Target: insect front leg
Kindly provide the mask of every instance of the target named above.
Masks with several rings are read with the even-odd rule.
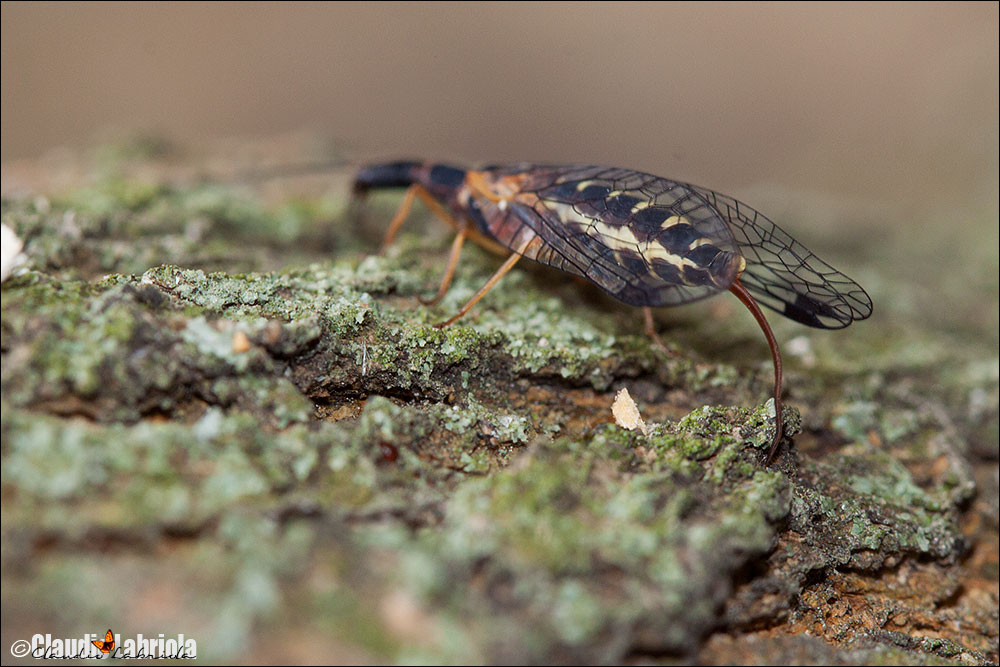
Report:
[[[415,184],[410,186],[406,191],[404,198],[399,208],[390,223],[381,246],[380,253],[384,253],[394,239],[403,223],[409,215],[412,205],[417,193],[417,189],[421,187]]]
[[[418,297],[420,303],[427,306],[431,306],[437,304],[445,295],[451,283],[464,242],[468,235],[468,228],[463,225],[460,229],[453,242],[450,253],[447,268],[439,287],[437,294],[431,299],[425,299]]]
[[[382,253],[393,241],[402,225],[408,217],[415,199],[419,197],[428,209],[447,224],[457,231],[461,231],[464,226],[459,224],[444,208],[425,187],[419,184],[413,184],[407,190],[402,203],[390,223],[385,236],[381,250]]]
[[[542,243],[541,239],[537,237],[532,237],[524,243],[512,254],[507,259],[487,282],[462,308],[456,315],[445,321],[434,325],[434,328],[440,329],[449,326],[463,316],[508,272],[520,259],[522,255],[534,246],[538,246]]]

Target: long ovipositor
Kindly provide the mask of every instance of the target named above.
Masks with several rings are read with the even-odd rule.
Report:
[[[595,166],[518,164],[468,169],[414,160],[369,165],[358,172],[353,188],[358,195],[377,188],[408,188],[407,197],[390,225],[385,242],[392,240],[417,197],[458,231],[444,281],[433,303],[442,297],[450,282],[461,246],[466,237],[495,250],[510,252],[510,257],[478,294],[443,327],[463,316],[522,256],[586,278],[622,302],[646,308],[647,329],[654,335],[649,307],[686,304],[729,289],[751,312],[767,337],[774,361],[776,425],[774,443],[768,455],[769,462],[781,440],[781,360],[776,341],[757,302],[793,320],[812,327],[836,329],[871,315],[872,300],[857,283],[827,264],[759,212],[737,200],[705,188],[628,169]]]

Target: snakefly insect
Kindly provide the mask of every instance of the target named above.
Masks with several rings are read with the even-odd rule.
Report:
[[[704,188],[628,169],[575,165],[558,166],[526,164],[487,167],[471,170],[444,165],[404,161],[370,165],[358,171],[353,185],[356,196],[380,188],[408,188],[402,204],[386,231],[386,245],[392,241],[417,198],[457,231],[445,273],[436,297],[423,303],[436,304],[448,290],[463,242],[468,239],[510,257],[456,315],[436,326],[448,326],[465,314],[523,257],[581,276],[621,301],[644,309],[647,331],[656,338],[650,308],[690,303],[728,289],[750,310],[769,343],[774,365],[775,435],[765,463],[769,464],[782,439],[782,364],[777,342],[757,302],[809,327],[839,329],[872,314],[872,300],[858,284],[823,261],[756,210],[732,198]]]

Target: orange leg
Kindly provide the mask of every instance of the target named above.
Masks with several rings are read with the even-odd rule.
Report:
[[[782,381],[782,363],[777,342],[765,317],[756,302],[738,279],[730,285],[730,289],[751,312],[763,331],[770,347],[773,359],[775,376],[774,399],[775,413],[775,434],[773,442],[765,461],[765,466],[769,465],[782,440],[783,432],[782,405],[781,401]]]
[[[425,305],[433,305],[439,302],[447,292],[454,274],[460,252],[466,238],[469,238],[486,249],[499,254],[509,255],[509,249],[484,236],[467,225],[456,221],[438,201],[421,184],[413,184],[407,190],[402,203],[390,223],[381,248],[382,253],[392,243],[403,223],[407,219],[415,199],[419,197],[429,210],[458,232],[451,249],[448,265],[436,296],[430,300],[418,299]]]
[[[422,185],[416,184],[410,187],[415,190],[416,194],[430,211],[431,211],[447,224],[457,231],[461,231],[463,225],[459,224],[435,198]]]
[[[514,253],[510,255],[504,263],[487,282],[462,308],[455,316],[443,322],[434,325],[434,327],[439,329],[450,325],[459,319],[464,315],[518,262],[524,252],[533,244],[541,244],[541,239],[534,237],[526,242]]]
[[[441,282],[436,296],[431,299],[427,300],[418,297],[418,299],[423,305],[430,306],[437,304],[445,295],[450,286],[463,244],[468,234],[468,230],[464,227],[460,229],[453,242],[450,253],[447,268],[444,276]]]
[[[407,190],[402,203],[390,223],[383,242],[382,251],[386,249],[393,241],[402,225],[409,215],[415,198],[419,197],[424,204],[436,215],[453,228],[460,231],[462,227],[434,198],[424,187],[418,184],[413,184]]]
[[[642,308],[645,322],[645,330],[647,334],[662,351],[669,356],[675,356],[662,341],[656,332],[652,310],[650,307],[647,306]]]
[[[412,185],[406,192],[403,201],[390,223],[382,244],[380,252],[384,252],[394,239],[400,228],[408,216],[412,207],[419,185]]]
[[[438,201],[421,184],[414,184],[409,187],[397,212],[394,216],[385,235],[382,247],[380,252],[384,252],[388,245],[392,243],[400,228],[410,213],[415,198],[419,197],[426,207],[456,231],[461,231],[465,226],[456,221]],[[467,229],[467,237],[479,245],[492,252],[503,255],[509,254],[510,250],[473,229]]]

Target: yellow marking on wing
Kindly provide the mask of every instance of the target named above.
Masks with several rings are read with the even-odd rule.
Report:
[[[669,216],[661,225],[661,229],[665,229],[672,226],[680,224],[691,224],[685,217],[681,216]]]
[[[654,259],[658,259],[676,266],[679,270],[687,266],[692,267],[698,266],[693,261],[685,257],[682,257],[667,250],[659,241],[652,239],[646,243],[642,253],[649,263]]]
[[[575,210],[573,205],[549,200],[540,200],[535,196],[529,197],[521,194],[519,200],[533,206],[536,202],[540,202],[543,206],[556,216],[562,223],[577,222],[586,222],[590,219],[582,216]]]
[[[530,205],[539,202],[563,223],[574,223],[583,227],[588,235],[596,239],[615,252],[616,262],[623,264],[620,251],[629,251],[638,253],[648,265],[657,260],[671,264],[681,270],[687,267],[698,267],[696,263],[690,259],[671,252],[657,240],[640,241],[631,228],[626,225],[611,225],[581,214],[575,209],[574,205],[547,200],[542,200],[528,193],[522,193],[515,198],[524,203]],[[672,216],[662,223],[663,228],[678,224],[689,224],[688,220],[681,216]],[[691,247],[712,242],[707,239],[698,239]],[[504,202],[498,202],[497,206],[502,206]]]
[[[626,226],[613,226],[597,220],[591,224],[592,235],[594,235],[607,245],[613,249],[619,249],[624,248],[637,249],[640,243],[638,239],[630,228]]]
[[[588,234],[609,248],[615,251],[626,250],[639,253],[648,263],[655,259],[667,262],[681,269],[687,266],[697,266],[693,261],[670,252],[658,241],[653,239],[643,242],[638,239],[632,229],[624,225],[612,225],[580,214],[572,205],[550,201],[543,201],[544,205],[564,223],[573,222],[584,225]],[[687,221],[683,217],[672,216],[673,224],[680,224]]]
[[[696,263],[689,259],[676,254],[672,253],[658,241],[654,239],[644,242],[640,242],[631,229],[624,226],[616,227],[597,221],[592,224],[590,233],[600,239],[602,243],[613,250],[629,250],[638,252],[648,264],[657,259],[672,264],[680,269],[686,267],[697,267]]]
[[[634,214],[650,206],[654,202],[648,201],[641,201],[632,207],[631,212]]]

